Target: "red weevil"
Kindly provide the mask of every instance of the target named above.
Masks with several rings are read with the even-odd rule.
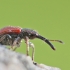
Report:
[[[1,29],[0,30],[0,44],[3,45],[7,45],[11,46],[11,49],[15,50],[17,47],[13,49],[14,46],[20,46],[20,43],[23,38],[26,44],[26,52],[28,56],[29,54],[29,46],[31,46],[31,44],[33,49],[32,56],[32,61],[34,58],[34,46],[33,45],[30,41],[29,43],[29,39],[33,39],[37,38],[42,40],[48,44],[54,51],[55,49],[53,45],[52,45],[50,41],[56,41],[62,43],[64,43],[62,41],[58,40],[51,40],[47,39],[42,36],[36,31],[31,29],[25,28],[16,27],[12,26],[9,26],[5,27]]]

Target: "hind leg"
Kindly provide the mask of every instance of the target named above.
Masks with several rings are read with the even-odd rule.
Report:
[[[1,36],[0,41],[1,43],[4,39],[8,38],[6,39],[11,39],[11,36],[8,34],[4,34],[6,35]]]

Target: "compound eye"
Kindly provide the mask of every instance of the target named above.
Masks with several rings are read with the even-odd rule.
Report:
[[[29,36],[33,37],[35,35],[32,34]]]
[[[30,35],[29,36],[30,39],[34,39],[35,37],[36,36],[32,34]]]

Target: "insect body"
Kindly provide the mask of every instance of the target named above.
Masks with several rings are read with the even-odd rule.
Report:
[[[34,30],[26,28],[15,27],[11,26],[6,26],[8,27],[5,27],[1,29],[0,30],[0,44],[3,45],[7,45],[11,46],[11,47],[14,51],[17,47],[14,49],[12,48],[15,46],[20,46],[21,41],[23,38],[26,44],[26,51],[28,56],[29,54],[29,47],[31,43],[30,44],[29,39],[33,39],[37,38],[42,40],[48,44],[54,51],[55,49],[53,45],[52,45],[50,41],[56,41],[62,43],[62,41],[58,40],[51,40],[47,39],[42,36],[37,32]],[[32,52],[33,56],[32,54],[32,61],[34,58],[34,51]],[[34,46],[32,47],[33,49],[34,50]]]
[[[16,39],[18,35],[21,31],[21,28],[17,27],[13,27],[9,26],[7,27],[3,27],[5,28],[0,29],[0,44],[3,45],[8,45],[12,46],[13,49],[13,43],[15,39]],[[15,46],[15,45],[14,44],[14,46]]]

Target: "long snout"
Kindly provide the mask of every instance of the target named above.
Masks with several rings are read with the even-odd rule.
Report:
[[[54,50],[55,50],[55,48],[48,39],[47,39],[40,35],[39,35],[35,37],[44,41]]]

